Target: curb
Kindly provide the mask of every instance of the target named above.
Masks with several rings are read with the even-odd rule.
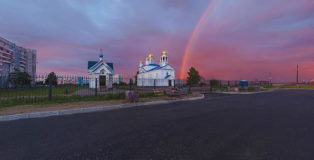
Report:
[[[314,90],[314,88],[280,88],[280,90]]]
[[[153,105],[160,104],[165,104],[177,102],[182,101],[189,101],[200,100],[205,98],[205,97],[202,93],[202,96],[198,97],[188,98],[184,99],[170,100],[157,101],[149,102],[138,103],[130,104],[124,104],[109,106],[96,107],[84,108],[75,109],[61,110],[54,111],[40,112],[30,113],[16,114],[10,115],[0,116],[0,122],[6,121],[10,121],[22,119],[39,118],[54,116],[69,115],[81,113],[87,113],[101,111],[105,111],[117,109],[128,108],[139,106]]]
[[[222,94],[226,94],[241,95],[246,95],[255,94],[266,93],[275,91],[277,89],[272,89],[267,91],[253,92],[221,92]]]

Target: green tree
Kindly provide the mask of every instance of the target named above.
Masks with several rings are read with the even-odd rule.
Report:
[[[200,80],[201,78],[198,71],[193,67],[191,67],[188,73],[187,82],[188,85],[191,86],[195,86],[199,85]]]
[[[49,85],[50,81],[51,78],[51,84],[53,85],[57,85],[57,77],[55,73],[53,72],[52,72],[50,73],[49,74],[46,80],[45,79],[45,84],[48,85]]]
[[[137,85],[138,77],[137,79],[139,72],[138,70],[135,76],[135,85]]]
[[[31,82],[31,76],[26,72],[15,71],[15,72],[10,73],[8,79],[9,83],[15,86],[18,85],[29,85]]]

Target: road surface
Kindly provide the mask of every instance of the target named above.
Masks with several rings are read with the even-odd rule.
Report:
[[[296,90],[280,90],[274,92],[246,95],[214,95],[210,94],[203,100],[159,105],[143,106],[125,109],[65,116],[21,120],[6,122],[0,122],[0,160],[27,159],[34,160],[39,159],[73,159],[77,160],[112,159],[116,160],[133,159],[148,160],[153,159],[193,160],[191,159],[236,160],[314,160],[314,91]]]

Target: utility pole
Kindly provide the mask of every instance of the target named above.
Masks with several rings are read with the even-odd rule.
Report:
[[[299,67],[297,63],[297,73],[296,77],[297,75],[296,79],[297,85],[299,82]]]

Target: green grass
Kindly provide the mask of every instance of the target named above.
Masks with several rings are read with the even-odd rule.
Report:
[[[282,85],[284,86],[280,86],[280,88],[294,88],[307,89],[314,89],[314,85],[303,86],[301,85]]]
[[[146,98],[153,97],[157,97],[157,94],[156,96],[154,92],[147,92],[145,93],[139,93],[139,98]]]
[[[44,96],[48,97],[49,88],[47,87],[45,88],[20,88],[4,89],[0,89],[0,97],[20,97],[35,96],[39,96],[43,97]],[[89,87],[87,86],[80,87],[76,86],[59,86],[57,87],[53,87],[52,90],[52,94],[53,96],[64,95],[70,94],[81,89],[85,89]]]
[[[7,107],[21,105],[28,105],[35,104],[33,105],[42,104],[56,104],[67,103],[85,101],[96,101],[117,100],[121,100],[125,99],[125,94],[124,92],[122,93],[108,93],[104,95],[96,95],[98,96],[92,95],[88,95],[82,96],[78,95],[68,96],[52,96],[52,100],[50,101],[47,96],[42,97],[38,96],[32,97],[16,97],[10,98],[6,100],[0,100],[0,108],[3,107]],[[147,92],[145,93],[141,93],[139,94],[139,98],[159,97],[152,92]]]
[[[48,98],[49,97],[45,97],[25,98],[14,98],[0,101],[0,107],[6,107],[19,105],[38,104],[54,104],[67,103],[83,101],[97,101],[112,100],[116,100],[125,99],[125,93],[107,93],[109,94],[94,96],[95,95],[81,96],[77,95],[71,96],[54,96],[50,102]]]

